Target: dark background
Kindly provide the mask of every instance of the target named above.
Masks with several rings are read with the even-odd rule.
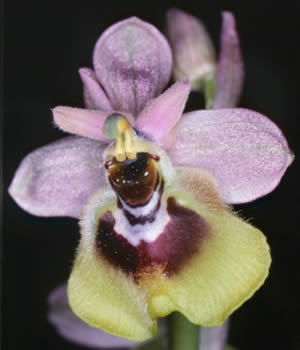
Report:
[[[6,190],[21,159],[31,151],[62,136],[61,132],[52,127],[51,109],[57,105],[82,106],[82,87],[77,71],[80,66],[91,66],[92,49],[97,38],[108,26],[121,19],[134,15],[150,22],[163,31],[166,10],[171,7],[179,7],[201,18],[207,25],[216,44],[218,44],[221,21],[220,11],[225,9],[233,11],[236,16],[246,68],[246,83],[240,106],[254,109],[268,116],[280,126],[296,156],[296,161],[288,170],[279,187],[271,194],[253,203],[236,207],[266,234],[272,250],[273,262],[270,275],[264,286],[233,315],[229,342],[241,350],[300,350],[299,253],[298,204],[296,168],[299,143],[296,126],[299,100],[299,1],[293,1],[202,1],[86,1],[77,4],[73,1],[16,1],[10,0],[5,3],[5,45],[4,174],[3,294],[2,309],[3,329],[3,349],[59,350],[84,349],[63,340],[46,320],[47,305],[46,300],[48,294],[54,287],[67,279],[79,236],[77,221],[64,218],[41,218],[32,216],[21,209],[8,197]],[[197,99],[193,96],[190,108],[200,108]]]

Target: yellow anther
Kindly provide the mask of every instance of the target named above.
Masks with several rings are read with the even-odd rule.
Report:
[[[108,117],[105,122],[103,131],[105,136],[109,138],[115,138],[115,156],[118,162],[124,162],[127,158],[132,160],[136,158],[137,153],[135,149],[134,141],[135,137],[135,132],[125,117],[117,113],[115,113]]]
[[[134,146],[134,140],[135,134],[132,128],[130,127],[126,129],[124,133],[124,146],[127,158],[130,159],[136,159],[136,153]]]
[[[125,117],[121,116],[120,116],[117,121],[117,127],[120,134],[122,134],[129,128],[131,128],[129,123],[127,119]]]
[[[124,148],[124,144],[122,139],[122,135],[116,139],[115,153],[117,154],[115,156],[118,162],[122,162],[126,160],[126,154]]]

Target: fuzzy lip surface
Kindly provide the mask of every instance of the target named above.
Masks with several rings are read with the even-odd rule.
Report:
[[[161,210],[154,213],[154,222],[141,222],[136,225],[123,215],[124,207],[119,208],[116,194],[108,187],[100,190],[91,197],[85,207],[81,223],[81,240],[72,272],[70,277],[68,290],[71,307],[77,315],[92,325],[121,336],[137,340],[149,339],[149,334],[155,334],[156,318],[165,316],[174,311],[182,312],[192,323],[208,326],[215,326],[220,324],[261,286],[268,274],[270,263],[269,248],[262,233],[236,216],[220,199],[212,178],[199,170],[182,167],[177,173],[175,178],[170,182],[167,176],[164,180],[166,184],[161,200]],[[128,320],[128,327],[119,327],[119,317]],[[111,311],[108,318],[96,310],[105,308]],[[133,307],[132,295],[137,295],[136,302]],[[129,325],[136,330],[133,336]],[[153,322],[148,323],[148,314]],[[140,210],[140,208],[130,208],[130,210]],[[83,300],[90,300],[88,304]]]

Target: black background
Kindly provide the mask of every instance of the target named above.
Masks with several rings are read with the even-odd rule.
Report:
[[[296,191],[298,184],[296,175],[298,146],[296,123],[299,101],[299,1],[293,1],[200,1],[89,1],[77,3],[69,1],[14,1],[6,1],[5,18],[5,55],[4,162],[4,224],[3,291],[2,314],[3,324],[3,349],[15,350],[23,348],[53,350],[83,349],[63,340],[46,320],[47,305],[46,300],[48,293],[58,284],[67,279],[79,236],[77,221],[65,218],[41,218],[32,216],[21,209],[8,197],[6,190],[21,159],[29,152],[62,136],[61,132],[53,128],[50,108],[57,105],[82,106],[82,87],[77,71],[79,67],[90,66],[93,46],[100,33],[116,21],[134,15],[150,22],[163,31],[166,10],[171,7],[179,7],[201,18],[206,24],[216,44],[218,44],[221,21],[220,12],[225,9],[233,11],[236,17],[246,68],[246,83],[240,106],[254,109],[268,116],[280,126],[296,156],[296,160],[287,172],[280,185],[273,193],[253,203],[236,207],[266,234],[272,250],[273,262],[270,275],[266,283],[232,318],[230,342],[241,350],[300,350],[299,260],[298,197]],[[200,108],[199,101],[193,95],[189,109]]]

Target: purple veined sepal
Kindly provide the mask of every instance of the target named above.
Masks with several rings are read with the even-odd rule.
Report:
[[[93,58],[94,70],[87,68],[81,68],[79,72],[83,85],[84,98],[85,106],[90,109],[100,110],[105,112],[121,110],[133,115],[136,117],[145,106],[148,101],[158,96],[169,81],[172,67],[172,57],[170,48],[168,42],[160,32],[152,25],[135,17],[133,17],[117,23],[108,28],[100,37],[95,46]]]
[[[159,95],[169,81],[172,67],[172,54],[168,43],[164,36],[152,25],[135,17],[118,22],[107,29],[99,38],[95,46],[93,58],[94,68],[96,76],[101,85],[104,89],[114,109],[128,112],[136,116],[139,114],[149,100]]]
[[[176,141],[169,152],[174,165],[198,167],[207,171],[217,179],[219,191],[222,199],[227,203],[242,203],[249,202],[265,195],[270,192],[277,186],[286,170],[293,160],[293,155],[290,150],[284,136],[280,130],[271,120],[256,112],[245,109],[220,109],[216,110],[206,110],[196,111],[185,114],[178,124]]]
[[[102,162],[102,156],[107,144],[81,137],[73,136],[68,136],[36,150],[26,156],[19,166],[15,174],[9,189],[9,193],[19,206],[33,215],[44,216],[67,216],[79,218],[84,204],[89,196],[100,187],[106,184]]]

